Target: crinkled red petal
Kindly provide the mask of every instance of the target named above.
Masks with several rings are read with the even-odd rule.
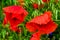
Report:
[[[18,13],[16,14],[23,12],[24,8],[21,6],[10,6],[3,8],[4,13],[5,12],[12,13]]]
[[[34,27],[34,24],[28,23],[27,22],[26,27],[28,30],[28,31],[32,32],[36,32],[37,28],[36,30],[36,27]]]
[[[41,31],[46,34],[48,34],[55,31],[58,25],[54,22],[52,21],[51,21],[45,25],[41,25],[39,29]]]
[[[28,22],[28,26],[26,26],[28,30],[34,32],[39,31],[43,33],[41,34],[48,34],[55,31],[57,27],[57,24],[55,22],[51,21],[46,24],[42,25],[34,23],[30,23],[30,25]]]
[[[37,24],[41,24],[39,25],[43,24],[47,24],[51,19],[51,13],[52,12],[49,11],[45,12],[45,13],[41,15],[36,17],[29,22],[32,22]]]
[[[40,34],[40,30],[39,32],[34,32],[36,33],[32,34],[32,38],[31,36],[30,40],[40,40],[41,32]]]
[[[12,19],[12,20],[9,21],[10,25],[14,25],[17,26],[20,22],[21,24],[21,21]]]

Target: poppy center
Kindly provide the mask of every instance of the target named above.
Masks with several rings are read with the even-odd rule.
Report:
[[[17,19],[18,18],[14,18],[12,19],[16,21]]]

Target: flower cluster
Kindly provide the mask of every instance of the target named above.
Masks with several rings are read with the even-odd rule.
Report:
[[[30,39],[31,40],[40,40],[41,35],[48,34],[49,34],[55,31],[58,25],[52,20],[52,12],[51,11],[47,11],[42,14],[43,15],[37,16],[30,21],[25,23],[27,24],[25,25],[28,31],[33,33]],[[20,32],[20,29],[18,28],[18,24],[20,24],[24,21],[25,17],[29,14],[28,13],[22,6],[11,6],[7,7],[3,8],[3,9],[5,16],[3,23],[4,25],[8,23],[10,24],[10,28],[9,26],[10,30],[17,32]],[[40,8],[44,7],[44,4],[38,5],[39,4],[34,3],[33,6],[34,9],[38,9],[39,5],[40,7]],[[43,2],[47,3],[51,0],[42,0]],[[23,4],[23,1],[21,0],[22,2]],[[22,4],[21,3],[21,5],[22,5]]]

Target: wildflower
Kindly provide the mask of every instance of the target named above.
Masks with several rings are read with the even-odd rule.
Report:
[[[55,31],[57,27],[57,24],[51,19],[52,13],[49,11],[46,12],[42,15],[36,17],[31,20],[32,21],[27,22],[26,27],[29,31],[35,33],[39,31],[40,34],[41,32],[41,35],[46,34],[48,34]],[[37,35],[37,34],[36,33],[36,35]],[[34,37],[33,36],[33,38],[34,38]],[[39,38],[39,37],[38,36],[38,38]],[[38,39],[37,38],[37,40],[38,40]]]
[[[10,25],[10,29],[16,31],[17,29],[17,25],[23,22],[28,13],[22,6],[9,6],[4,8],[3,9],[3,10],[6,16],[6,18]]]

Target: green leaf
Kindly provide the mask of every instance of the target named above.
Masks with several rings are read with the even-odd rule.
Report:
[[[4,39],[6,35],[6,30],[2,29],[1,34]]]

